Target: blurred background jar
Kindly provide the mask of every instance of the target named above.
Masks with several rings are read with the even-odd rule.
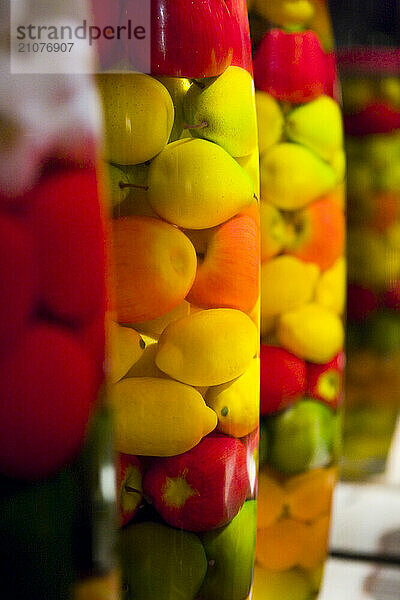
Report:
[[[341,112],[329,12],[325,3],[318,0],[292,1],[256,0],[250,4],[250,24],[252,36],[260,153],[261,273],[261,393],[260,462],[255,581],[253,598],[274,600],[315,598],[319,591],[327,549],[332,493],[336,482],[339,452],[344,356],[345,256],[345,206],[344,191],[345,165]]]
[[[104,173],[109,182],[112,204],[113,268],[115,276],[116,306],[113,326],[112,401],[116,417],[115,432],[118,461],[118,495],[123,592],[126,600],[246,600],[251,593],[256,531],[256,490],[259,407],[259,216],[258,145],[248,21],[245,0],[156,0],[144,3],[151,32],[147,68],[137,66],[138,52],[132,40],[121,40],[111,47],[105,43],[100,60],[109,69],[98,75],[105,125]],[[134,23],[138,1],[108,2],[118,25]],[[94,3],[94,11],[103,10],[108,20],[107,3]]]
[[[342,476],[347,479],[364,479],[384,472],[400,403],[400,108],[399,6],[396,2],[359,2],[353,1],[345,4],[332,2],[332,7],[339,45],[338,58],[342,85],[348,167],[348,315],[346,401],[344,425],[344,453],[342,465]]]
[[[2,286],[0,318],[0,363],[1,383],[0,420],[0,596],[11,599],[68,600],[116,600],[119,588],[114,549],[115,513],[115,489],[111,425],[104,379],[106,292],[105,212],[97,162],[101,119],[95,88],[89,75],[70,74],[64,71],[50,74],[10,72],[8,3],[2,3],[0,10],[1,44],[0,49],[0,265]],[[54,18],[57,23],[79,24],[86,14],[83,1],[71,1],[67,10],[57,2],[20,2],[15,8],[22,23],[41,23],[42,18]],[[85,70],[88,54],[74,58]],[[19,58],[28,68],[31,58],[27,53]]]

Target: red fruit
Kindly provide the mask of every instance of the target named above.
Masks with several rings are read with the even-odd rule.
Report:
[[[316,34],[311,31],[306,31],[291,33],[276,29],[272,29],[264,37],[255,55],[254,64],[255,82],[257,88],[270,94],[279,100],[294,103],[305,103],[324,93],[330,78],[328,71],[326,55]]]
[[[195,2],[186,0],[151,0],[151,75],[196,78],[216,76],[222,73],[231,63],[233,51],[233,40],[234,34],[230,13],[224,1],[218,0],[196,0]],[[123,14],[129,19],[134,0],[123,0]],[[134,61],[134,48],[127,41],[127,55]]]
[[[387,103],[381,101],[375,102],[369,104],[359,112],[355,114],[344,116],[344,125],[345,131],[348,135],[359,136],[374,134],[380,134],[389,133],[400,128],[400,111],[396,110],[394,107]]]
[[[400,281],[396,279],[385,292],[383,300],[386,307],[393,310],[400,311]]]
[[[345,238],[345,218],[342,209],[335,200],[329,197],[325,197],[312,203],[303,209],[296,212],[293,217],[292,226],[295,238],[288,243],[286,252],[305,262],[315,263],[323,270],[329,269],[344,252]]]
[[[180,455],[155,461],[144,477],[143,487],[145,494],[151,498],[155,508],[167,523],[172,526],[195,532],[206,531],[220,527],[232,520],[244,503],[249,486],[246,459],[246,451],[243,444],[237,439],[224,436],[205,437],[201,442],[191,450]]]
[[[0,471],[7,476],[32,480],[49,476],[75,458],[83,443],[91,407],[96,396],[95,370],[92,361],[73,336],[60,328],[39,323],[27,330],[20,343],[0,363],[1,396],[0,411]]]
[[[33,202],[31,214],[31,222],[38,249],[40,272],[40,300],[48,310],[56,316],[69,320],[85,320],[100,309],[104,298],[105,256],[105,244],[101,210],[98,198],[96,174],[94,170],[67,170],[54,173],[44,179],[32,190]]]
[[[79,336],[82,344],[94,362],[98,376],[98,381],[99,385],[103,382],[104,376],[105,347],[106,343],[105,318],[105,312],[103,307],[81,330]]]
[[[343,352],[339,352],[333,360],[328,363],[323,365],[319,364],[308,363],[307,368],[307,395],[313,398],[320,400],[335,409],[338,405],[342,395],[343,374],[345,362],[345,356]]]
[[[349,283],[347,290],[347,316],[350,321],[361,321],[365,319],[379,307],[379,299],[374,291],[357,284]]]
[[[9,349],[10,344],[15,342],[22,333],[27,322],[34,310],[36,275],[36,263],[32,238],[27,228],[15,219],[0,215],[0,277],[2,293],[0,295],[0,352]]]
[[[259,227],[254,219],[246,215],[238,215],[219,226],[204,232],[206,238],[203,250],[203,259],[199,258],[195,281],[187,297],[188,301],[200,307],[211,308],[233,308],[246,312],[251,310],[257,302],[259,291],[259,266],[260,260]]]
[[[245,446],[247,458],[247,466],[249,481],[249,487],[246,499],[252,499],[256,497],[257,477],[259,462],[259,430],[258,426],[255,430],[244,437],[240,438],[240,440]]]
[[[143,494],[142,485],[143,468],[139,460],[136,456],[119,453],[117,460],[117,502],[120,526],[123,526],[131,520],[139,508],[142,501]]]
[[[336,54],[335,52],[328,52],[326,55],[327,73],[325,83],[325,89],[324,93],[332,98],[339,103],[341,103],[341,92],[339,84],[337,63]]]
[[[247,9],[246,0],[225,0],[225,4],[228,6],[233,22],[234,35],[233,38],[234,39],[232,65],[235,66],[239,66],[247,70],[252,76],[253,72],[253,65],[251,49],[248,15]]]
[[[306,388],[306,366],[304,361],[282,348],[273,346],[269,346],[262,344],[260,350],[261,387],[260,390],[260,405],[261,415],[268,415],[287,407],[303,394]]]

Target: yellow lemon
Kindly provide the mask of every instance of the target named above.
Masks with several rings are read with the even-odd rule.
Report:
[[[281,345],[296,355],[308,361],[320,364],[328,363],[343,348],[344,340],[344,330],[343,325],[339,317],[331,311],[315,303],[311,303],[283,314],[278,321],[277,330],[277,337]]]
[[[111,399],[114,412],[115,447],[117,451],[134,455],[161,456],[173,456],[188,451],[199,443],[201,439],[217,426],[217,417],[215,412],[206,405],[201,394],[191,387],[175,381],[150,377],[124,379],[113,386]]]
[[[195,386],[207,386],[220,385],[242,375],[249,366],[258,349],[258,334],[257,327],[247,314],[235,309],[218,308],[199,311],[172,323],[165,329],[159,339],[156,360],[157,367],[176,380]]]
[[[258,360],[254,359],[245,373],[238,378],[228,383],[217,386],[210,387],[206,395],[206,404],[216,412],[218,419],[218,429],[222,432],[237,438],[243,437],[254,430],[258,426],[259,416],[259,367]]]
[[[306,263],[295,257],[283,255],[275,258],[264,263],[261,270],[261,288],[262,292],[261,305],[261,312],[262,320],[275,316],[301,306],[309,302],[313,297],[317,280],[320,272],[319,267],[312,263]]]
[[[111,328],[111,348],[110,371],[110,379],[112,383],[116,383],[127,373],[131,366],[135,364],[141,357],[145,348],[145,344],[138,332],[133,329],[122,327],[116,323],[112,323]]]

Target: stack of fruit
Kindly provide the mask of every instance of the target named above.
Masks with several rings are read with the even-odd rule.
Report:
[[[0,408],[0,518],[1,556],[0,577],[3,597],[57,600],[68,600],[76,575],[90,575],[97,549],[91,535],[99,524],[92,514],[94,487],[106,448],[106,438],[103,434],[108,422],[96,399],[103,379],[105,300],[105,253],[103,211],[98,192],[95,150],[96,132],[91,126],[92,103],[87,99],[95,99],[94,87],[87,77],[47,76],[13,75],[6,106],[0,104],[1,157],[14,169],[22,167],[17,158],[25,157],[30,169],[20,179],[2,168],[0,174],[0,265],[2,284],[0,328],[0,369],[2,385]],[[105,570],[113,522],[103,523],[102,554],[95,567]],[[96,495],[97,508],[104,509],[103,496]],[[82,144],[78,144],[76,127],[80,128]],[[0,52],[1,64],[9,66]],[[89,420],[93,425],[88,433]]]
[[[365,477],[383,470],[393,431],[400,401],[400,243],[400,88],[399,69],[390,72],[389,52],[371,57],[365,52],[362,60],[357,60],[358,67],[366,72],[354,73],[354,63],[349,67],[350,50],[343,55],[343,94],[345,114],[346,143],[348,155],[349,231],[348,240],[349,262],[348,313],[349,338],[347,392],[348,406],[344,423],[344,475],[350,478]],[[382,74],[382,64],[389,70]]]
[[[256,527],[255,496],[259,412],[258,325],[259,265],[258,166],[257,131],[246,6],[244,0],[181,2],[152,2],[152,70],[150,75],[131,72],[100,74],[98,80],[104,107],[106,135],[104,170],[108,173],[113,205],[113,252],[116,287],[116,321],[113,325],[112,389],[119,468],[118,497],[120,509],[122,568],[126,598],[138,600],[245,600],[251,590]],[[130,2],[123,2],[121,14],[129,17]]]
[[[343,366],[345,273],[344,160],[341,109],[332,95],[333,85],[332,63],[311,23],[316,10],[321,10],[321,3],[306,0],[270,1],[257,0],[253,5],[250,23],[255,26],[257,41],[254,52],[254,61],[260,154],[262,259],[261,284],[261,400],[259,504],[254,598],[309,600],[318,591],[327,545],[331,496],[335,484]]]

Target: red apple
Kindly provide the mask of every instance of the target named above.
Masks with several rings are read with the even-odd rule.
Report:
[[[255,83],[257,88],[270,94],[279,100],[294,103],[302,103],[307,102],[324,93],[331,75],[329,76],[326,55],[316,34],[310,30],[299,32],[288,32],[278,29],[271,29],[263,38],[255,55],[254,64]]]
[[[136,456],[119,453],[117,457],[117,505],[120,525],[124,527],[133,517],[139,508],[142,501],[143,493],[142,484],[143,468],[139,460]]]
[[[5,215],[0,215],[0,279],[2,283],[2,292],[0,296],[0,352],[9,351],[10,344],[15,342],[22,333],[34,309],[34,304],[36,293],[36,283],[37,267],[34,254],[34,245],[29,230],[24,223],[15,218],[11,218]]]
[[[228,6],[233,22],[234,35],[233,40],[234,40],[232,65],[241,67],[247,70],[252,76],[253,72],[253,65],[251,47],[248,16],[246,0],[225,0],[225,4]]]
[[[96,174],[94,170],[69,169],[55,172],[43,178],[31,192],[30,213],[30,222],[37,247],[39,267],[40,301],[47,310],[55,316],[70,321],[83,322],[100,309],[104,298],[105,257],[105,239],[102,212],[98,196]]]
[[[90,413],[98,390],[93,362],[74,336],[61,328],[44,324],[37,324],[30,327],[13,350],[0,360],[1,395],[0,410],[0,472],[8,476],[32,480],[52,475],[75,458],[82,446]]]
[[[144,477],[143,488],[146,495],[151,499],[156,510],[169,525],[190,531],[199,532],[221,527],[231,521],[241,508],[246,498],[249,485],[247,470],[247,460],[245,446],[237,439],[226,436],[211,436],[205,438],[191,450],[181,455],[159,459],[152,464]]]
[[[306,366],[304,361],[283,348],[273,346],[269,346],[262,344],[260,351],[261,384],[260,395],[260,405],[261,415],[268,415],[284,408],[290,405],[305,392],[306,386]]]
[[[198,252],[198,265],[194,283],[187,297],[188,301],[200,307],[211,308],[218,308],[222,307],[238,309],[246,312],[251,310],[257,302],[259,291],[259,226],[254,219],[247,215],[238,215],[219,226],[212,229],[193,233],[201,242],[200,252]]]
[[[287,245],[286,252],[298,258],[303,261],[315,263],[323,270],[329,269],[344,252],[345,236],[345,220],[343,211],[334,199],[326,197],[312,203],[305,208],[296,212],[291,223],[293,238]]]
[[[389,288],[385,291],[383,300],[386,307],[393,310],[400,311],[400,281],[396,280],[391,284]]]
[[[379,305],[379,301],[375,292],[358,284],[353,283],[349,283],[347,289],[347,314],[349,321],[363,321],[377,309]]]
[[[252,499],[256,497],[257,480],[257,476],[259,464],[259,426],[255,430],[244,437],[240,438],[240,440],[244,445],[246,449],[247,459],[247,466],[249,481],[249,490],[246,499]]]
[[[358,113],[344,116],[344,125],[345,131],[348,135],[359,136],[374,134],[380,134],[389,133],[400,128],[400,111],[396,109],[390,104],[381,101],[375,102],[369,104]]]
[[[196,78],[212,77],[221,74],[232,62],[234,33],[232,20],[229,10],[224,1],[218,0],[198,0],[194,1],[180,0],[151,0],[151,75],[162,76]],[[134,0],[123,0],[123,14],[129,19]],[[133,49],[127,41],[127,55],[134,61]]]
[[[339,352],[329,363],[321,365],[321,364],[308,363],[307,368],[307,395],[313,398],[324,402],[332,408],[336,409],[340,402],[342,395],[343,373],[345,362],[345,356],[343,352]]]

